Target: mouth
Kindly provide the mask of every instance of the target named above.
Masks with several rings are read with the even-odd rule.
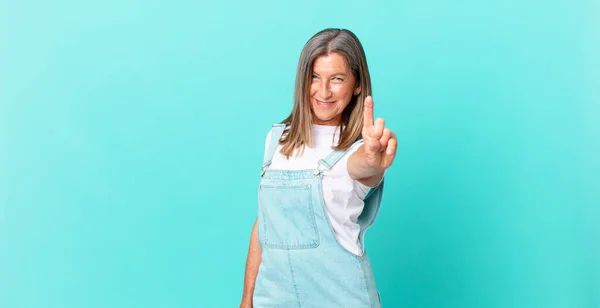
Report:
[[[334,105],[335,101],[323,101],[315,100],[316,104],[317,105],[321,107],[330,107]]]

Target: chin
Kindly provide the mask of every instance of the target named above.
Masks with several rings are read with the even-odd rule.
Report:
[[[333,117],[326,115],[315,115],[315,118],[319,121],[329,121],[333,119]]]
[[[317,115],[316,119],[313,120],[313,123],[319,125],[333,125],[333,124],[329,122],[334,121],[335,117],[318,117]]]

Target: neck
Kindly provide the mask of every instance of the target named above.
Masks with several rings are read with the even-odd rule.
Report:
[[[313,114],[313,124],[319,125],[332,126],[337,126],[340,124],[341,120],[341,115],[337,117],[327,120],[322,120],[318,118]]]

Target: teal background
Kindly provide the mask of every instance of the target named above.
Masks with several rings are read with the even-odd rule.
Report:
[[[296,63],[303,45],[316,32],[327,27],[345,27],[357,33],[365,48],[373,80],[375,111],[400,138],[396,163],[387,173],[383,207],[377,224],[369,232],[366,240],[385,307],[600,307],[600,1],[591,1],[347,1],[256,1],[47,1],[0,1],[0,308],[43,307],[236,307],[240,302],[248,241],[257,206],[257,188],[265,136],[272,123],[282,120],[291,109]]]

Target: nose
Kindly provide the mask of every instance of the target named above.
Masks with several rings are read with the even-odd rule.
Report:
[[[330,97],[332,94],[328,80],[322,80],[319,90],[319,95],[322,99],[326,99]]]

